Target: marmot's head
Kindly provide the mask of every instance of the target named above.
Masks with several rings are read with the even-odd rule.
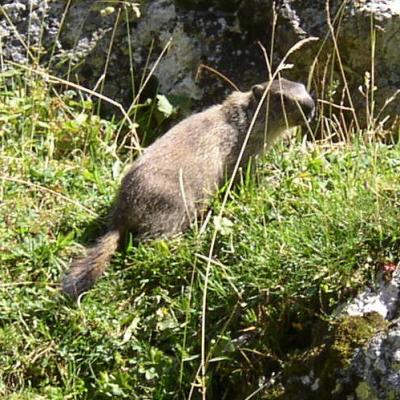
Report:
[[[313,116],[315,108],[315,103],[303,84],[291,81],[282,78],[272,81],[271,85],[267,82],[260,84],[254,85],[251,90],[254,101],[257,105],[261,100],[265,91],[268,90],[264,103],[261,108],[255,127],[256,130],[262,130],[267,126],[268,132],[273,132],[277,134],[286,129],[299,125],[303,125]],[[268,122],[266,126],[266,119]]]

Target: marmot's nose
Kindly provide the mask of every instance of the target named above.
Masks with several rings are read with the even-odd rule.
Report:
[[[292,100],[295,101],[298,107],[301,108],[302,114],[303,114],[302,119],[307,118],[305,119],[309,120],[314,117],[315,111],[315,103],[313,98],[307,90],[303,84],[297,83],[292,83],[288,90],[289,95]]]
[[[296,102],[298,106],[301,110],[303,115],[303,121],[305,117],[309,122],[314,116],[315,114],[315,103],[312,97],[305,89],[303,85],[302,86],[302,91],[301,96],[297,96]]]
[[[309,94],[304,100],[301,105],[302,108],[304,113],[308,120],[309,121],[314,118],[315,114],[315,102],[311,96]]]

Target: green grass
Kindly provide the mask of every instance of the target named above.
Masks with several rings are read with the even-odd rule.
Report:
[[[107,121],[93,114],[94,104],[71,91],[60,95],[49,84],[15,71],[0,76],[0,397],[6,399],[182,399],[189,398],[191,386],[200,384],[196,376],[200,364],[202,296],[210,242],[214,228],[219,227],[208,288],[206,339],[208,359],[207,378],[208,396],[212,399],[242,399],[256,390],[263,378],[279,370],[291,354],[310,345],[313,324],[320,319],[329,320],[336,305],[352,296],[366,284],[372,284],[375,273],[386,260],[398,261],[400,239],[399,186],[400,146],[363,142],[356,137],[347,145],[279,144],[259,162],[256,177],[246,179],[231,195],[221,221],[212,218],[204,231],[194,228],[183,236],[169,241],[160,240],[137,246],[128,243],[123,253],[115,257],[105,277],[77,304],[63,297],[58,290],[59,281],[71,258],[101,230],[101,221],[114,195],[121,172],[132,156],[128,150],[118,147],[118,121]],[[213,213],[218,215],[221,199],[215,199]],[[195,386],[193,398],[200,397]]]

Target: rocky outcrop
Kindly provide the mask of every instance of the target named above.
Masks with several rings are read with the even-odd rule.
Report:
[[[364,316],[373,311],[389,322],[387,328],[371,338],[366,346],[356,349],[350,367],[341,379],[340,383],[357,381],[355,392],[358,399],[395,399],[400,398],[400,321],[399,317],[400,295],[400,268],[393,264],[387,264],[385,272],[376,290],[368,289],[357,296],[345,309],[345,313],[350,316]]]
[[[274,10],[272,0],[216,1],[210,9],[210,2],[202,0],[157,0],[140,3],[106,3],[84,0],[76,2],[27,0],[4,0],[2,4],[2,15],[0,19],[0,31],[3,59],[19,63],[34,59],[48,65],[59,74],[75,79],[87,87],[101,89],[108,96],[129,105],[135,93],[151,69],[156,67],[142,97],[152,96],[158,88],[164,94],[195,101],[198,106],[219,101],[231,87],[227,83],[205,69],[199,74],[199,66],[204,63],[220,71],[243,89],[256,82],[264,80],[267,76],[263,53],[256,41],[260,41],[266,48],[268,54],[273,54],[273,66],[277,65],[289,48],[300,39],[315,36],[319,38],[319,42],[310,42],[288,60],[296,65],[285,73],[286,77],[306,82],[310,78],[319,97],[349,106],[349,93],[362,121],[366,122],[365,103],[366,88],[361,94],[359,87],[365,84],[365,77],[370,75],[369,106],[374,99],[373,112],[376,116],[387,100],[400,89],[400,53],[397,48],[400,38],[400,8],[397,1],[330,1],[329,13],[340,51],[339,57],[335,52],[329,27],[325,0],[309,1],[279,0]],[[399,100],[394,99],[380,115],[381,120],[387,115],[395,116],[400,112]],[[343,82],[344,77],[348,81],[349,91],[345,94]],[[372,85],[377,88],[371,98]],[[167,46],[163,58],[158,57]]]
[[[338,311],[338,317],[329,324],[315,329],[312,346],[304,352],[293,356],[288,362],[276,381],[265,392],[265,398],[291,400],[299,399],[298,394],[302,393],[302,399],[325,399],[384,400],[400,398],[400,322],[399,315],[400,293],[400,268],[390,263],[386,265],[375,288],[367,289]]]
[[[351,366],[347,380],[355,378],[358,382],[354,390],[357,399],[363,400],[370,399],[398,399],[400,396],[400,374],[399,370],[400,360],[400,321],[397,320],[392,322],[388,330],[380,333],[371,340],[367,347],[359,349],[356,353]]]

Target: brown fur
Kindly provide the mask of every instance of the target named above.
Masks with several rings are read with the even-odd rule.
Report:
[[[121,239],[127,231],[133,232],[136,239],[141,240],[162,236],[170,236],[186,230],[195,217],[205,209],[210,199],[224,183],[226,177],[232,174],[256,108],[268,83],[253,86],[250,92],[234,92],[220,105],[213,106],[200,113],[192,115],[175,126],[145,150],[144,154],[133,163],[123,180],[111,214],[109,231],[99,239],[96,245],[88,249],[86,256],[73,262],[69,271],[64,278],[62,286],[64,292],[72,296],[77,296],[90,288],[102,273]],[[249,138],[241,163],[244,167],[250,158],[260,153],[288,128],[302,123],[306,117],[314,110],[314,103],[302,84],[281,79],[273,82]]]

